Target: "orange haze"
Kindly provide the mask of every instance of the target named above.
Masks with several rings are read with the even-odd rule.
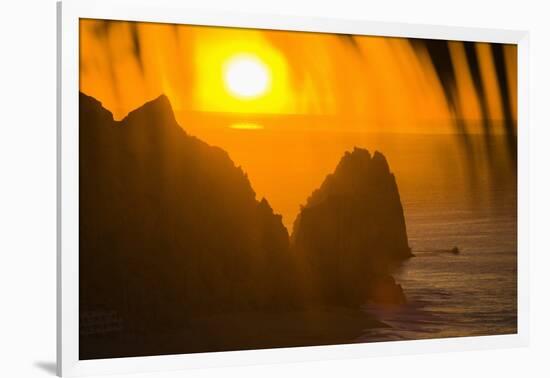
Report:
[[[80,23],[80,91],[98,99],[119,120],[146,102],[164,93],[170,99],[180,126],[191,134],[227,150],[233,160],[247,172],[258,195],[267,197],[276,211],[282,213],[286,225],[290,226],[300,205],[334,167],[345,150],[357,144],[371,148],[381,148],[380,143],[368,133],[455,134],[457,121],[466,126],[466,134],[480,133],[483,118],[495,124],[493,133],[502,135],[505,116],[502,104],[503,100],[490,45],[483,43],[474,44],[486,100],[484,106],[475,84],[464,45],[460,42],[447,42],[455,84],[447,94],[427,49],[413,44],[410,39],[280,31],[211,27],[82,19]],[[224,62],[238,54],[251,54],[263,62],[270,72],[270,86],[263,95],[250,99],[242,99],[231,95],[224,86],[223,75]],[[435,168],[429,165],[433,156],[423,161],[400,160],[399,150],[394,144],[385,151],[407,198],[407,183],[431,174]],[[516,119],[517,47],[506,44],[503,48],[512,117]],[[441,161],[442,166],[454,163]],[[449,106],[449,97],[455,105]]]

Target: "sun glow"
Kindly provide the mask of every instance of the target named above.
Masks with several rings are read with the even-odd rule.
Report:
[[[294,105],[294,92],[288,64],[286,57],[279,48],[257,31],[238,29],[222,29],[212,28],[195,35],[194,89],[194,109],[200,111],[227,113],[270,114],[283,114],[295,112]]]
[[[227,90],[233,95],[239,98],[246,99],[252,99],[263,95],[269,88],[271,80],[271,76],[268,67],[259,59],[256,56],[247,54],[240,54],[228,60],[224,66],[224,80]]]

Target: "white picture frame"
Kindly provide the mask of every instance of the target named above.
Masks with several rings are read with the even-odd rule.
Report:
[[[489,349],[495,348],[527,346],[529,338],[529,251],[528,197],[529,187],[529,104],[528,100],[529,72],[529,34],[524,31],[501,30],[374,22],[359,20],[330,19],[260,14],[205,11],[186,9],[176,0],[112,0],[108,2],[89,0],[66,0],[58,4],[58,65],[57,112],[58,118],[57,151],[58,176],[57,183],[58,213],[57,224],[57,371],[60,376],[74,376],[176,370],[190,368],[227,366],[391,355]],[[88,360],[79,360],[78,325],[78,250],[79,179],[78,164],[79,24],[79,18],[87,18],[235,27],[283,30],[323,32],[381,36],[512,43],[518,46],[518,293],[518,333],[513,335],[469,337],[429,340],[401,341],[357,344],[208,353]]]

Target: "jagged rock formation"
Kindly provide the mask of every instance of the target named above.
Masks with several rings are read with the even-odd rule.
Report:
[[[328,175],[319,189],[315,190],[299,214],[294,224],[292,239],[297,254],[303,257],[314,287],[319,296],[318,300],[328,303],[348,305],[359,305],[369,299],[379,302],[401,303],[404,299],[400,286],[396,285],[389,273],[389,265],[412,256],[408,243],[404,215],[396,183],[384,156],[376,151],[372,157],[368,151],[356,148],[351,152],[346,152],[333,174]]]
[[[289,238],[280,216],[275,214],[265,199],[258,201],[245,173],[232,162],[226,152],[186,134],[176,122],[168,99],[162,96],[144,105],[119,122],[93,98],[80,93],[80,315],[100,312],[116,314],[115,318],[123,320],[123,327],[139,330],[171,329],[179,326],[187,319],[204,314],[286,306],[292,303],[292,289],[289,281],[281,280],[281,272],[290,272]]]
[[[384,303],[404,302],[403,293],[389,273],[388,265],[410,256],[403,214],[396,183],[383,156],[358,149],[344,156],[336,169],[312,195],[296,220],[291,241],[280,216],[275,213],[266,199],[257,200],[246,174],[233,163],[226,152],[187,134],[177,123],[168,99],[164,96],[145,104],[119,122],[93,98],[80,93],[80,173],[79,192],[80,210],[79,261],[80,355],[81,359],[255,348],[340,343],[353,339],[354,333],[380,324],[359,311],[359,306],[369,300]]]

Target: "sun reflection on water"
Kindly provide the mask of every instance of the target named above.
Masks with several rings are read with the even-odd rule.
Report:
[[[256,123],[246,122],[239,122],[241,123],[236,123],[231,125],[230,127],[231,129],[246,130],[259,130],[265,128],[261,125]]]

